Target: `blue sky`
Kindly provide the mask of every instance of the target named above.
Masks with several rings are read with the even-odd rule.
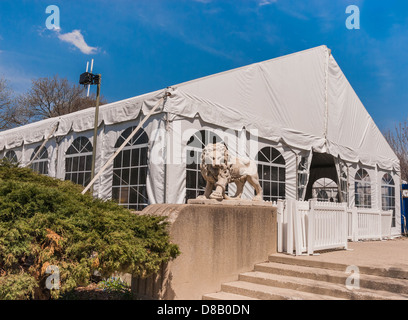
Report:
[[[407,119],[408,107],[408,1],[347,0],[256,0],[234,1],[198,0],[88,0],[80,1],[0,0],[0,74],[9,80],[15,91],[22,92],[29,88],[32,79],[56,74],[78,83],[79,74],[85,71],[86,62],[95,59],[95,72],[102,74],[102,94],[111,102],[167,87],[175,84],[324,44],[328,46],[368,111],[381,129],[392,129],[399,122]],[[350,5],[357,5],[360,9],[360,30],[350,30],[346,28],[346,8]],[[48,30],[45,24],[48,15],[45,11],[50,4],[60,8],[60,31]]]

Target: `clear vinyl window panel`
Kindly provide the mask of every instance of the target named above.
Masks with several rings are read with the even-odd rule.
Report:
[[[387,211],[392,210],[393,213],[392,218],[392,227],[396,227],[396,215],[395,206],[396,202],[395,197],[395,183],[391,175],[387,173],[383,176],[382,180],[381,191],[382,205],[382,209],[383,211]]]
[[[280,199],[284,200],[286,198],[286,194],[285,190],[286,186],[286,162],[281,153],[276,149],[272,147],[266,147],[259,151],[257,155],[256,160],[258,164],[258,171],[260,183],[263,189],[263,197],[265,201],[276,201]]]
[[[16,152],[14,150],[10,150],[6,152],[4,158],[8,160],[9,162],[13,164],[17,164],[18,162],[18,158]]]
[[[91,143],[88,138],[84,137],[80,137],[74,140],[74,141],[68,149],[66,153],[65,166],[65,180],[69,180],[78,185],[86,186],[90,183],[91,179],[92,159],[92,154],[93,148]]]
[[[317,199],[317,201],[326,202],[339,202],[338,192],[339,192],[336,182],[331,179],[327,178],[322,178],[320,179],[319,179],[313,184],[312,189],[312,194],[314,199]]]
[[[206,182],[202,176],[201,171],[201,158],[203,149],[210,143],[223,143],[222,139],[214,133],[206,130],[196,132],[193,136],[191,136],[187,144],[186,153],[186,201],[190,199],[195,199],[199,196],[204,195],[205,192]]]
[[[148,161],[148,136],[144,130],[140,129],[133,137],[130,141],[114,160],[113,170],[112,193],[112,199],[116,200],[120,205],[132,210],[141,211],[148,206],[149,202],[147,191]],[[124,131],[116,142],[115,148],[119,148],[137,127],[131,127]]]
[[[33,162],[34,157],[40,149],[41,146],[38,146],[34,151],[31,156],[30,161],[32,161],[31,165],[31,169],[39,174],[48,175],[49,166],[48,153],[47,149],[45,147],[41,149],[40,153],[39,154]]]
[[[371,208],[372,206],[371,184],[371,180],[369,175],[367,171],[363,169],[361,169],[356,173],[355,180],[355,203],[356,207],[361,208]]]

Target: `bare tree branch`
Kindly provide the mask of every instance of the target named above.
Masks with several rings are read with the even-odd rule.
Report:
[[[405,122],[398,125],[393,132],[389,131],[384,134],[385,137],[399,159],[400,161],[401,175],[401,179],[408,182],[408,124],[405,120]]]
[[[53,78],[40,78],[32,81],[31,89],[22,97],[21,103],[29,110],[33,113],[33,117],[37,120],[55,117],[67,114],[95,106],[95,96],[87,97],[86,98],[85,89],[79,85],[72,84],[65,78],[61,78],[56,74]],[[107,103],[103,97],[101,99],[101,105]]]
[[[29,121],[31,115],[29,111],[24,108],[24,106],[20,105],[13,91],[10,87],[8,83],[5,79],[0,79],[0,130],[5,130],[10,129],[17,126],[27,124]]]

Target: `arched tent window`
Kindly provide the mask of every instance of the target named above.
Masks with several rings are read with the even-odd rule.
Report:
[[[265,201],[276,201],[279,199],[285,199],[286,193],[285,194],[286,174],[286,162],[282,155],[279,151],[272,147],[266,147],[258,152],[256,159],[258,163],[258,172],[260,180],[260,183],[263,189],[263,195]]]
[[[201,157],[203,149],[210,143],[223,143],[222,139],[217,135],[210,131],[203,130],[197,132],[191,136],[187,144],[186,153],[186,201],[190,199],[194,199],[201,195],[204,195],[206,183],[202,176],[200,167],[201,161]]]
[[[326,202],[338,202],[338,187],[336,183],[336,182],[331,179],[327,178],[321,178],[314,183],[312,189],[313,187],[313,198],[319,200],[317,201]]]
[[[386,211],[391,210],[393,211],[392,222],[392,227],[396,227],[395,205],[395,183],[392,177],[389,173],[388,173],[383,176],[382,181],[381,187],[382,199],[382,210]]]
[[[41,174],[47,175],[48,173],[48,168],[49,164],[48,159],[48,152],[46,148],[45,147],[41,150],[39,155],[38,155],[34,161],[32,161],[35,156],[39,150],[41,146],[38,146],[34,151],[31,156],[30,160],[31,162],[32,160],[31,168],[32,170]]]
[[[16,164],[18,163],[18,158],[16,152],[12,150],[8,150],[10,151],[7,151],[4,157],[6,159],[11,163]]]
[[[372,206],[371,193],[371,182],[370,177],[367,171],[363,169],[361,169],[356,173],[355,180],[355,203],[356,207],[361,208],[371,208]]]
[[[118,155],[114,160],[114,164],[112,188],[112,199],[117,200],[119,204],[131,210],[142,211],[149,203],[147,192],[148,156],[148,136],[144,130],[140,129]],[[137,127],[130,127],[123,132],[116,142],[115,148],[119,148]]]
[[[92,153],[93,149],[91,142],[85,137],[80,137],[74,140],[74,141],[68,149],[66,153],[65,168],[65,180],[69,180],[77,184],[85,186],[88,185],[91,180],[92,157]]]

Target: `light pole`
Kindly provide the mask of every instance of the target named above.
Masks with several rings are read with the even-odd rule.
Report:
[[[99,114],[100,94],[101,78],[100,74],[95,75],[86,71],[85,73],[81,74],[79,84],[86,86],[93,85],[97,85],[96,107],[95,110],[94,133],[93,140],[92,165],[91,172],[91,182],[95,175],[96,152],[98,130]],[[93,185],[91,188],[91,192],[93,195]]]

